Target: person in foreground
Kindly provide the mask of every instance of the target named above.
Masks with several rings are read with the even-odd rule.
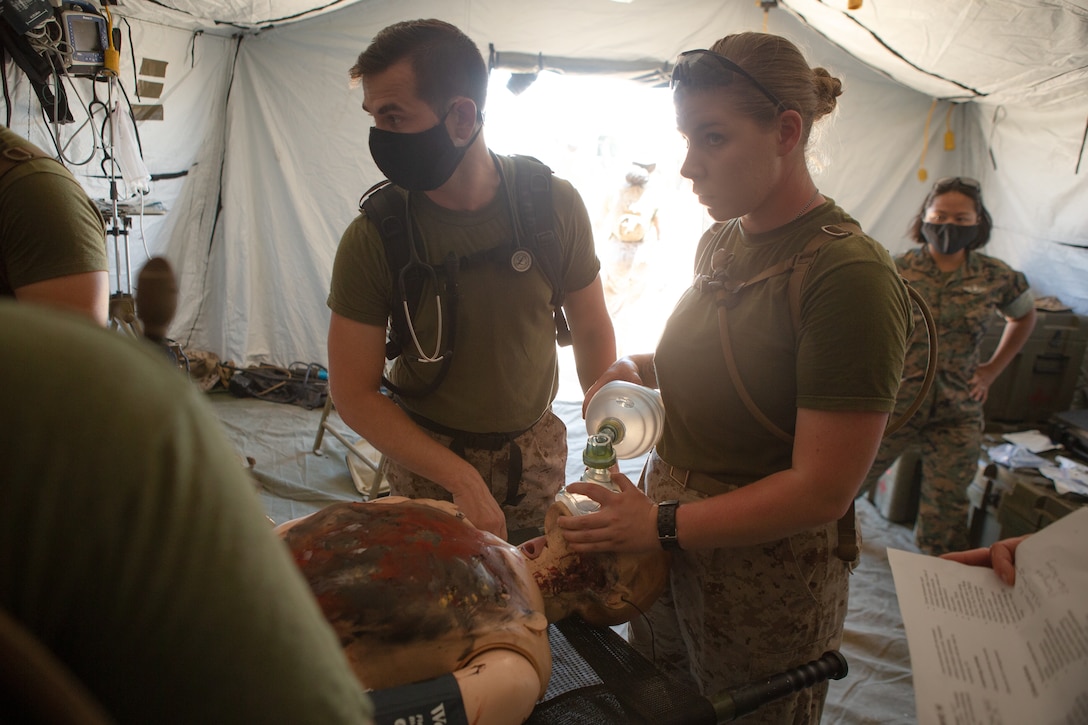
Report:
[[[79,312],[102,325],[106,324],[109,311],[109,287],[105,224],[100,212],[70,172],[56,160],[6,127],[0,125],[0,297],[13,297],[22,302],[38,303]]]
[[[7,427],[0,441],[3,481],[0,487],[0,610],[53,654],[89,692],[114,723],[370,723],[372,709],[317,603],[267,520],[253,486],[208,405],[186,378],[166,363],[156,347],[89,324],[74,314],[0,300],[0,418]]]
[[[811,67],[792,43],[773,34],[745,33],[721,38],[710,49],[682,53],[672,77],[678,126],[689,147],[681,170],[715,222],[696,247],[697,282],[678,301],[654,354],[635,355],[617,360],[586,396],[609,380],[619,379],[660,388],[666,412],[663,435],[641,474],[646,495],[617,473],[618,494],[592,484],[569,484],[568,489],[599,501],[600,512],[559,520],[570,548],[577,552],[674,550],[669,586],[645,618],[630,623],[630,640],[663,669],[710,695],[808,661],[838,646],[847,609],[848,575],[857,558],[852,502],[872,462],[894,405],[911,318],[908,295],[885,248],[861,232],[852,218],[816,188],[806,165],[805,150],[813,122],[833,111],[842,85],[824,69]],[[826,695],[826,683],[769,704],[749,717],[754,723],[818,722]],[[801,284],[795,328],[789,285],[801,278],[790,272],[763,275],[819,238],[822,242]]]
[[[545,171],[538,180],[551,188],[551,209],[540,212],[554,222],[555,256],[540,247],[530,251],[531,234],[524,233],[525,216],[517,200],[518,176],[527,168],[488,150],[482,133],[488,70],[476,45],[456,27],[435,19],[401,22],[380,31],[349,73],[363,85],[363,108],[374,120],[369,143],[374,162],[397,188],[407,209],[406,234],[412,257],[403,268],[392,269],[375,220],[364,212],[345,231],[337,251],[328,303],[332,311],[328,338],[330,387],[338,411],[347,424],[386,456],[390,494],[453,501],[479,527],[507,539],[509,532],[540,529],[550,503],[562,485],[567,453],[565,426],[550,408],[558,387],[557,312],[565,311],[580,379],[585,390],[616,357],[614,331],[606,309],[588,214],[575,188]],[[407,315],[412,334],[388,374],[394,399],[382,391],[390,316],[409,304],[392,280],[428,276],[420,307]],[[559,306],[552,299],[558,284],[565,293]]]
[[[984,547],[962,551],[950,552],[940,555],[940,558],[947,559],[968,565],[990,567],[1007,584],[1011,586],[1015,584],[1015,553],[1018,546],[1031,535],[1029,534],[1016,537],[1000,540],[988,547]]]
[[[360,682],[372,692],[381,721],[414,722],[412,714],[440,709],[452,720],[453,708],[463,708],[465,721],[481,725],[518,724],[529,717],[536,701],[545,694],[552,669],[547,624],[576,613],[592,625],[605,626],[624,623],[649,606],[664,588],[669,556],[660,549],[636,554],[600,553],[580,556],[569,551],[556,522],[571,514],[561,502],[552,503],[546,517],[546,534],[516,547],[474,526],[451,502],[388,496],[369,502],[338,503],[277,527],[335,630]]]
[[[991,385],[1024,346],[1036,323],[1033,295],[1025,276],[1000,260],[978,252],[989,240],[993,221],[983,202],[979,182],[963,176],[936,181],[911,223],[908,236],[920,246],[894,259],[903,277],[922,295],[931,311],[939,336],[937,374],[927,401],[904,427],[885,439],[861,492],[866,494],[891,464],[909,447],[921,450],[920,497],[914,535],[920,551],[935,555],[968,548],[968,488],[977,472],[984,424],[983,408]],[[926,329],[920,324],[910,339],[896,413],[912,404],[924,380],[929,348]],[[1001,314],[1006,320],[1004,331],[990,359],[982,362],[980,348],[987,330]]]

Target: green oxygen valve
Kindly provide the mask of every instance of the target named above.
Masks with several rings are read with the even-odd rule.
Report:
[[[581,481],[597,483],[611,489],[616,490],[611,481],[610,468],[618,462],[613,445],[616,440],[614,427],[604,427],[598,433],[588,436],[587,442],[583,455],[583,462],[586,467]]]
[[[663,430],[664,410],[659,392],[649,388],[624,381],[613,381],[601,387],[587,406],[586,423],[589,434],[583,456],[586,468],[581,480],[598,484],[613,491],[619,490],[612,484],[610,470],[619,459],[635,458],[648,452],[659,439]],[[591,513],[599,509],[597,502],[587,496],[571,493],[564,489],[557,494],[556,500],[563,502],[576,515]]]

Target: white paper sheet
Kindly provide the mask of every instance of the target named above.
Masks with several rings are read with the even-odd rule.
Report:
[[[1039,453],[1052,450],[1058,447],[1048,436],[1037,430],[1024,431],[1004,434],[1003,439],[1009,442],[1022,447],[1033,453]]]
[[[1058,466],[1043,466],[1038,469],[1042,475],[1053,481],[1056,490],[1059,494],[1074,493],[1084,496],[1088,496],[1088,467],[1073,460],[1060,455],[1055,458]]]
[[[1016,551],[1016,586],[1006,586],[992,570],[893,549],[888,553],[911,656],[918,721],[922,725],[941,723],[1002,725],[1088,723],[1088,507],[1066,516],[1025,541]]]

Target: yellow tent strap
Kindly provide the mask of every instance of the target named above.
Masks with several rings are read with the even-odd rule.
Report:
[[[956,104],[950,103],[946,115],[946,131],[944,137],[944,151],[950,151],[955,150],[955,137],[950,125],[951,114]]]
[[[935,98],[932,103],[926,119],[923,136],[923,142],[918,174],[919,180],[923,182],[927,180],[928,174],[925,168],[925,159],[928,146],[929,132],[930,125],[933,113],[939,100]]]

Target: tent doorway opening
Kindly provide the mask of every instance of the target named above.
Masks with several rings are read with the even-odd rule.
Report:
[[[491,74],[486,111],[488,145],[499,153],[532,155],[550,166],[557,175],[571,182],[583,198],[591,221],[608,306],[616,332],[618,355],[653,351],[675,300],[690,283],[695,245],[710,219],[691,191],[691,183],[679,174],[686,146],[678,133],[670,90],[616,77],[564,74],[543,70],[528,87],[519,87],[509,71],[494,69]],[[581,401],[582,395],[570,348],[560,348],[560,400]]]

